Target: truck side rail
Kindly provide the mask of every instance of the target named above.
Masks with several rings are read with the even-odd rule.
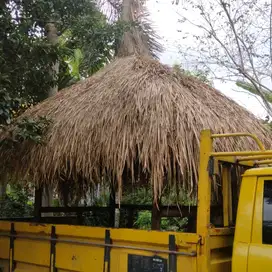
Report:
[[[248,137],[253,139],[259,147],[260,150],[265,150],[265,148],[263,144],[257,136],[253,134],[247,133],[229,133],[227,134],[212,134],[211,138],[222,138],[239,137]]]
[[[170,271],[175,272],[179,271],[185,267],[185,271],[196,271],[196,260],[200,243],[200,238],[197,234],[189,233],[162,232],[142,230],[118,229],[79,226],[57,225],[9,222],[0,222],[0,267],[4,268],[4,271],[31,271],[36,272],[61,270],[74,272],[83,271],[89,271],[120,272],[133,271],[136,267],[138,272],[148,268],[150,272],[153,267],[158,268],[162,267],[160,271]]]
[[[224,138],[247,137],[253,139],[259,148],[259,150],[251,151],[241,151],[219,152],[212,151],[209,156],[214,157],[219,159],[224,161],[224,157],[235,157],[236,162],[254,162],[254,164],[258,164],[262,165],[267,164],[272,164],[272,150],[266,150],[263,144],[259,138],[256,135],[248,133],[228,133],[226,134],[211,134],[211,140],[218,138]]]

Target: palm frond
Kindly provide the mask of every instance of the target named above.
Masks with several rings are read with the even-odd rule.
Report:
[[[129,23],[134,23],[127,32],[124,33],[118,48],[117,56],[124,57],[136,54],[144,56],[151,56],[158,59],[160,53],[163,51],[163,48],[159,41],[159,37],[154,30],[151,23],[149,19],[149,14],[144,4],[144,1],[136,0],[124,0],[123,2],[121,15],[120,18],[123,21]]]

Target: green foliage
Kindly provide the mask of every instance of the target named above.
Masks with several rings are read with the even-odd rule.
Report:
[[[52,121],[45,117],[40,117],[36,120],[29,118],[24,118],[14,123],[15,129],[7,132],[10,134],[9,137],[4,138],[0,143],[0,147],[16,148],[17,145],[22,143],[26,141],[28,141],[32,142],[36,144],[42,144],[43,142],[43,138],[45,134],[47,129],[51,122]]]
[[[76,49],[80,49],[82,53],[83,57],[80,66],[80,72],[82,76],[86,77],[94,73],[100,69],[112,59],[114,55],[116,47],[116,41],[120,38],[123,33],[130,25],[125,23],[119,22],[108,24],[105,16],[101,15],[101,13],[97,13],[92,12],[84,16],[80,16],[76,22],[64,33],[65,37],[64,41],[62,41],[62,45],[69,49],[75,50]],[[74,51],[70,51],[70,55],[68,51],[68,56],[74,55]],[[92,25],[89,24],[92,22]]]
[[[151,188],[140,187],[138,188],[133,188],[133,190],[128,190],[128,189],[123,192],[123,196],[121,200],[120,219],[120,227],[125,227],[128,222],[128,214],[126,210],[122,208],[122,204],[151,205],[153,201]],[[178,197],[174,190],[170,190],[165,189],[164,194],[161,198],[161,204],[165,206],[168,205],[174,205],[178,203],[181,205],[196,205],[196,200],[189,197],[187,193],[182,193],[181,189]],[[90,212],[84,213],[83,217],[84,221],[84,225],[95,226],[108,226],[109,219],[110,217],[109,213],[101,212],[94,212],[96,213]],[[187,218],[161,218],[161,230],[166,231],[182,231],[188,222]],[[139,211],[134,214],[134,228],[150,230],[151,228],[151,211]],[[105,207],[108,205],[109,199],[109,190],[103,190],[99,197],[94,197],[92,205],[96,206]]]
[[[108,204],[109,203],[110,195],[109,191],[103,190],[105,191],[102,191],[99,197],[95,196],[92,202],[92,204],[93,206],[106,207]]]
[[[188,223],[188,218],[184,217],[184,218],[175,217],[172,217],[168,218],[162,218],[161,221],[161,229],[167,231],[178,231],[182,232]]]
[[[16,101],[26,100],[27,101],[33,100],[37,102],[45,98],[49,88],[54,82],[51,75],[47,72],[58,57],[57,52],[57,48],[49,45],[46,41],[44,36],[38,31],[34,31],[32,27],[37,24],[25,15],[26,14],[21,5],[21,1],[6,1],[8,5],[0,9],[0,91],[10,98],[8,102],[1,94],[0,101],[1,106],[7,108],[6,113],[8,112],[1,121],[2,124],[9,124],[12,117],[11,111],[15,109],[14,105]]]
[[[160,201],[161,205],[173,205],[177,204],[182,205],[188,205],[188,206],[197,204],[196,203],[196,199],[194,199],[187,194],[182,188],[178,188],[180,189],[178,190],[172,188],[166,187],[165,188],[161,197]],[[138,188],[124,191],[121,203],[124,204],[129,204],[148,205],[152,205],[153,199],[152,190],[153,189],[144,187],[140,187]],[[179,191],[179,193],[176,192]]]
[[[164,191],[161,198],[161,204],[164,205],[182,205],[191,206],[196,205],[197,199],[191,196],[182,188],[177,188],[179,187],[174,188],[171,186],[167,186]]]
[[[35,104],[47,98],[49,89],[57,84],[60,90],[79,80],[83,76],[87,76],[95,72],[112,58],[115,47],[115,40],[123,33],[124,26],[118,22],[110,24],[94,3],[88,0],[52,0],[48,1],[42,0],[32,0],[20,1],[9,0],[1,2],[0,17],[0,92],[6,95],[0,94],[0,124],[9,124],[13,116],[12,112],[17,109],[16,103]],[[57,28],[60,42],[56,45],[50,44],[47,39],[46,25],[52,22]],[[52,72],[52,65],[59,61],[60,69],[57,78]]]
[[[208,74],[210,74],[206,71],[201,70],[197,69],[192,71],[187,70],[186,69],[185,74],[189,76],[195,77],[201,81],[209,85],[212,85],[212,81],[210,79],[209,81]]]
[[[32,141],[39,144],[43,143],[42,140],[43,136],[46,131],[47,128],[51,122],[47,117],[40,117],[36,120],[28,118],[23,118],[22,120],[18,120],[16,123],[16,128],[13,132],[13,139],[17,142],[22,142],[28,140]]]
[[[150,230],[151,227],[152,215],[150,211],[142,211],[138,213],[137,219],[134,225],[138,228],[140,229],[149,230]]]
[[[172,217],[174,218],[162,218],[161,221],[161,230],[168,231],[183,231],[183,230],[186,225],[188,221],[187,218],[178,218]],[[152,215],[150,211],[141,211],[140,213],[139,211],[135,224],[133,225],[137,228],[146,230],[150,230],[151,228]]]
[[[91,212],[87,213],[83,213],[83,225],[90,226],[101,226],[107,227],[109,226],[109,222],[110,214],[107,212]]]
[[[272,129],[272,122],[269,116],[267,116],[264,121],[264,125],[267,126],[271,131]]]
[[[80,70],[80,64],[81,64],[83,59],[83,55],[81,50],[77,48],[78,49],[75,49],[72,56],[67,56],[67,58],[63,60],[66,62],[69,68],[69,73],[75,80],[79,80],[81,79]]]
[[[209,72],[206,70],[199,70],[201,69],[190,70],[192,71],[183,69],[182,68],[179,64],[174,64],[172,68],[173,68],[174,72],[184,74],[188,76],[190,76],[194,77],[207,84],[212,86],[213,84],[213,83],[209,78]]]
[[[52,77],[48,72],[53,63],[58,59],[57,48],[49,45],[46,41],[44,36],[38,31],[34,31],[33,26],[37,24],[29,18],[27,18],[25,13],[20,4],[16,4],[11,1],[9,1],[10,6],[0,10],[0,37],[1,35],[0,44],[0,75],[0,89],[8,93],[12,98],[15,97],[34,98],[34,100],[40,100],[48,90],[48,86],[50,86],[54,83]]]
[[[248,82],[242,81],[236,81],[236,85],[241,88],[251,93],[252,94],[259,96],[259,92],[261,91],[263,95],[267,102],[272,103],[272,93],[266,90],[262,89],[257,90],[253,84]],[[268,115],[264,121],[264,124],[270,129],[272,130],[272,122],[269,116]]]
[[[152,190],[149,188],[142,187],[132,190],[125,190],[122,197],[122,204],[129,204],[148,205],[152,205],[153,198],[152,195]]]
[[[5,218],[26,217],[31,217],[33,214],[33,203],[34,202],[30,201],[32,194],[32,189],[31,187],[27,185],[23,186],[19,185],[9,185],[6,194],[0,204],[0,217]]]
[[[152,205],[153,200],[151,188],[140,187],[131,191],[125,191],[122,198],[122,203],[125,204]],[[196,199],[192,199],[184,190],[180,189],[180,193],[177,195],[177,191],[172,188],[168,188],[166,187],[160,200],[161,205],[165,206],[168,205],[187,205],[187,206],[196,204]],[[161,229],[166,231],[182,231],[187,223],[187,218],[161,218]],[[140,229],[151,229],[151,211],[141,211],[138,212],[134,226]]]
[[[247,82],[243,81],[237,81],[236,84],[239,87],[255,95],[259,95],[260,90],[264,96],[265,99],[270,103],[272,103],[272,93],[268,91],[263,89],[257,90],[252,83]]]
[[[18,109],[20,103],[19,99],[12,99],[9,95],[8,93],[3,90],[0,89],[0,125],[9,125],[11,122],[13,114],[13,111],[14,109]]]

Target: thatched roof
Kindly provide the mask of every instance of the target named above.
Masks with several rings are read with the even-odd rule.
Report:
[[[190,190],[194,189],[197,182],[197,174],[199,159],[199,143],[201,130],[211,128],[215,133],[244,132],[254,133],[269,147],[272,139],[268,137],[268,133],[259,120],[246,110],[211,87],[191,77],[183,75],[176,75],[171,69],[148,57],[131,56],[125,58],[117,59],[93,76],[60,92],[55,96],[26,111],[21,117],[31,117],[46,116],[53,121],[45,138],[46,145],[37,145],[27,142],[20,146],[19,150],[0,149],[0,161],[10,162],[12,166],[10,173],[22,176],[29,176],[36,182],[57,182],[61,175],[73,176],[75,180],[78,175],[90,182],[99,182],[103,176],[111,174],[113,180],[117,181],[121,184],[125,169],[127,179],[138,179],[139,173],[147,173],[148,180],[153,186],[155,193],[159,193],[166,178],[170,182],[178,182]],[[256,147],[245,138],[233,141],[227,140],[217,142],[216,150],[252,149]]]

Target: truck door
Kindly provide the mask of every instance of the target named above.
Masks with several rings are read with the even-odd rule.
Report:
[[[258,178],[254,210],[252,229],[252,238],[249,246],[248,257],[248,272],[254,272],[258,271],[263,272],[272,272],[272,176],[269,177],[260,177]]]

